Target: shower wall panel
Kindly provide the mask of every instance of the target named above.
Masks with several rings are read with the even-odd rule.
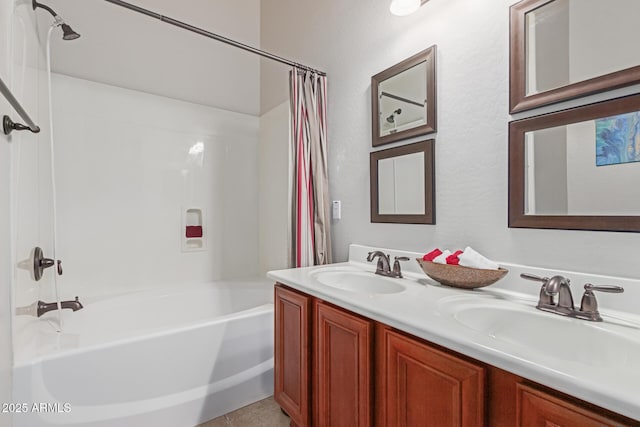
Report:
[[[6,2],[12,4],[12,13],[9,25],[1,27],[10,29],[11,35],[6,38],[9,44],[8,74],[3,76],[14,94],[41,130],[37,135],[27,131],[13,132],[10,137],[11,157],[11,230],[10,234],[12,271],[11,284],[13,309],[32,307],[39,300],[53,303],[56,299],[52,269],[47,270],[40,281],[36,282],[33,277],[31,255],[35,246],[41,247],[46,257],[53,257],[53,237],[54,231],[50,139],[47,63],[46,58],[46,33],[51,21],[47,20],[39,23],[30,4],[23,2]],[[29,326],[37,319],[29,314],[12,316],[13,346],[37,345],[40,336]],[[14,120],[21,121],[14,111],[8,110]],[[51,326],[57,329],[57,318],[51,318]]]
[[[252,116],[60,75],[54,73],[53,86],[56,175],[58,184],[58,248],[67,268],[60,284],[63,298],[86,294],[101,294],[138,287],[180,282],[204,282],[256,275],[258,270],[258,200],[257,153],[259,118]],[[203,235],[205,250],[184,252],[182,242],[184,238],[183,214],[189,208],[202,209],[204,225]]]
[[[287,101],[260,116],[259,173],[259,209],[260,213],[259,230],[260,234],[259,243],[260,266],[262,274],[271,270],[288,268],[288,218],[289,214],[288,203],[288,167],[290,125],[289,120],[289,102]]]
[[[50,302],[55,300],[53,269],[49,269],[39,282],[34,281],[29,260],[34,247],[42,247],[45,257],[53,257],[53,235],[54,231],[52,178],[51,171],[49,96],[46,58],[46,32],[39,28],[33,9],[25,4],[16,7],[12,21],[13,32],[12,43],[12,72],[11,85],[14,93],[42,131],[36,134],[26,131],[12,133],[12,181],[14,210],[13,226],[15,250],[15,267],[14,302],[17,308],[27,306],[39,300]],[[16,318],[15,331],[20,330],[25,318]]]
[[[11,165],[10,140],[2,134],[0,138],[0,263],[0,402],[11,402],[11,371],[12,367],[11,322],[11,237],[10,199]],[[0,45],[0,77],[8,83],[11,62],[9,43],[10,37],[12,6],[9,2],[0,2],[0,40],[4,41]],[[11,427],[11,414],[0,414],[0,427]],[[0,95],[0,111],[4,114],[10,110],[9,104]]]

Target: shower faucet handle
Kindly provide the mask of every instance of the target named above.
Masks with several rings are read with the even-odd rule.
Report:
[[[58,275],[62,275],[63,271],[62,266],[62,261],[44,257],[43,250],[39,247],[34,247],[32,254],[32,267],[33,279],[38,282],[42,277],[44,270],[55,265],[57,266],[56,270]]]
[[[33,279],[38,282],[42,277],[44,270],[54,265],[54,260],[49,258],[44,257],[43,250],[39,247],[34,247],[32,254],[32,267]]]

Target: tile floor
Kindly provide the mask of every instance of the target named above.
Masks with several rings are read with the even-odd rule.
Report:
[[[196,427],[288,427],[290,421],[288,417],[283,414],[279,406],[272,397],[257,402],[200,425]]]

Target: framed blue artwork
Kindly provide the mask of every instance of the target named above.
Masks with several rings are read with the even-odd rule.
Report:
[[[596,120],[596,165],[600,166],[620,164],[640,161],[640,111],[627,113]]]

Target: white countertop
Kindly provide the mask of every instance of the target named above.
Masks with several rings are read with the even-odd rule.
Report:
[[[372,319],[510,372],[634,419],[640,420],[640,357],[635,359],[636,349],[640,349],[640,280],[601,276],[499,263],[510,271],[506,277],[492,286],[474,290],[461,290],[440,285],[424,275],[415,259],[423,254],[402,251],[350,245],[349,262],[304,268],[272,271],[267,274],[269,278]],[[522,324],[523,336],[519,339],[500,339],[461,323],[447,308],[447,303],[458,299],[498,303],[513,304],[547,324],[561,326],[548,328],[550,341],[563,339],[562,330],[587,331],[584,341],[580,341],[579,357],[569,358],[553,345],[543,348],[533,340],[527,338],[527,328],[535,328],[541,325]],[[626,288],[623,295],[597,293],[600,311],[605,321],[598,323],[568,318],[535,310],[540,284],[519,278],[521,272],[527,272],[541,276],[560,274],[571,279],[575,304],[579,306],[583,283],[618,285]],[[376,264],[356,261],[365,259],[368,252],[378,249],[395,256],[409,256],[413,260],[403,263],[404,279],[391,279],[405,286],[404,292],[388,294],[369,294],[344,290],[322,284],[317,278],[318,272],[325,270],[362,270],[373,273]],[[606,356],[611,356],[614,363],[589,358],[594,348],[601,354],[608,340],[598,338],[598,330],[605,330],[625,338],[628,348],[608,348]]]

